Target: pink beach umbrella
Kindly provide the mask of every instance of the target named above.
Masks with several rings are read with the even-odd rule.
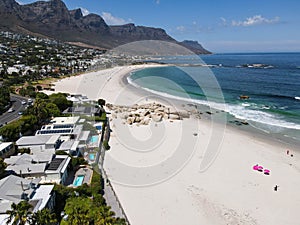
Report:
[[[263,167],[262,166],[258,166],[257,169],[258,171],[262,172],[263,171]]]
[[[265,176],[266,175],[270,175],[270,170],[266,169],[264,171]]]
[[[253,170],[258,170],[258,167],[260,166],[256,165],[254,167],[253,165]]]

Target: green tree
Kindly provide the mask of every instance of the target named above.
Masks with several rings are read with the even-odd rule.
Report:
[[[31,215],[31,212],[29,210],[33,207],[26,201],[22,201],[18,204],[12,203],[11,208],[11,210],[7,210],[7,212],[6,212],[9,216],[7,222],[7,224],[11,224],[12,221],[12,225],[25,225],[28,220],[30,215]]]
[[[57,105],[53,103],[47,103],[46,106],[46,110],[48,111],[48,115],[51,117],[56,117],[61,115],[61,113]]]
[[[95,209],[97,210],[93,211],[95,213],[94,218],[94,225],[126,225],[125,219],[115,218],[115,213],[112,211],[111,211],[109,206],[102,206],[97,208]]]
[[[36,87],[38,91],[40,91],[44,88],[40,85],[37,85]]]
[[[69,225],[86,225],[90,224],[91,219],[91,215],[92,209],[91,210],[92,205],[92,201],[90,198],[78,197],[74,197],[76,198],[72,198],[68,199],[65,208],[65,212],[68,216],[68,217],[67,221]]]
[[[0,113],[3,113],[4,112],[7,105],[9,105],[10,99],[10,92],[9,87],[8,87],[4,85],[3,84],[0,88]]]
[[[31,216],[29,224],[32,225],[56,225],[57,223],[56,215],[50,211],[51,210],[45,208],[45,209],[38,211]]]
[[[18,155],[19,153],[22,154],[26,154],[24,153],[29,154],[30,154],[31,151],[30,148],[17,148],[17,147],[16,145]]]
[[[38,123],[39,124],[41,124],[46,121],[49,117],[48,110],[47,112],[46,105],[47,104],[46,101],[43,99],[36,99],[32,108],[32,110],[31,114],[35,115],[37,117]]]
[[[0,159],[0,178],[2,178],[4,176],[6,167],[7,167],[7,165],[1,157]]]
[[[21,130],[21,125],[20,121],[14,121],[14,122],[7,124],[7,125],[0,128],[0,134],[3,138],[4,140],[9,141],[17,141],[19,139]]]
[[[20,120],[21,126],[21,133],[26,135],[34,133],[35,129],[36,131],[38,119],[37,116],[33,115],[23,115]]]
[[[26,92],[27,93],[25,88],[20,88],[19,90],[19,94],[22,96],[26,96]]]
[[[104,99],[98,99],[98,103],[100,106],[104,106],[106,102]]]
[[[54,209],[58,219],[60,216],[60,214],[64,209],[67,199],[75,196],[74,191],[73,189],[62,185],[57,185],[57,183],[54,187],[55,197],[55,202],[60,204],[56,204],[56,205],[55,209]]]
[[[36,95],[36,98],[45,99],[49,99],[49,96],[46,94],[42,92],[38,92]]]
[[[67,94],[63,93],[54,93],[56,94],[51,94],[49,97],[50,102],[51,102],[57,105],[57,106],[61,112],[68,108],[72,106],[72,102],[67,100]]]

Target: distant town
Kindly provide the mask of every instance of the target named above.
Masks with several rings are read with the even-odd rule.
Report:
[[[10,75],[14,73],[24,77],[25,81],[28,81],[45,77],[57,77],[82,72],[96,68],[107,68],[116,65],[122,65],[134,62],[139,62],[142,58],[123,55],[110,54],[104,50],[101,50],[90,48],[79,47],[51,39],[40,38],[28,35],[24,35],[1,31],[0,34],[0,69],[1,75],[5,74]]]

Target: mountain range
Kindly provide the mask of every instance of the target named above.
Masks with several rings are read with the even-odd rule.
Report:
[[[196,41],[187,41],[179,42],[167,34],[166,31],[160,28],[156,28],[141,26],[137,26],[131,23],[126,25],[112,26],[107,25],[101,16],[94,14],[90,14],[83,16],[81,9],[68,10],[68,9],[62,0],[38,1],[30,4],[22,5],[18,4],[15,0],[0,0],[0,30],[4,31],[8,31],[39,36],[44,37],[51,38],[78,45],[94,47],[104,49],[111,49],[124,44],[136,41],[149,40],[154,40],[165,41],[181,45],[197,54],[209,54],[210,52],[205,49]]]

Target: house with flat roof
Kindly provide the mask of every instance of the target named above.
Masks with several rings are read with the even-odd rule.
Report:
[[[73,117],[58,117],[52,118],[54,119],[49,122],[52,124],[58,126],[74,125],[79,121],[80,117],[79,116],[75,116]]]
[[[56,149],[60,143],[60,135],[58,134],[51,134],[49,135],[45,135],[27,136],[23,136],[16,141],[16,145],[20,148],[29,148],[33,146],[44,146],[45,149]]]
[[[53,151],[64,151],[69,154],[73,156],[78,156],[84,152],[88,145],[90,140],[90,131],[83,130],[83,126],[82,121],[79,116],[74,116],[72,117],[57,117],[53,118],[49,124],[42,126],[42,128],[36,132],[35,136],[24,136],[17,140],[16,145],[20,148],[30,148],[33,155],[39,156],[39,162],[44,161],[50,158]]]
[[[68,168],[70,164],[71,160],[71,159],[69,156],[65,155],[56,155],[56,156],[48,165],[45,171],[45,176],[41,178],[43,179],[40,181],[43,183],[56,183],[65,185],[69,174],[68,173]]]
[[[70,107],[68,108],[64,111],[62,112],[65,114],[79,115],[94,116],[98,109],[93,106],[88,106],[78,105],[73,106],[75,107]]]
[[[53,189],[55,185],[40,185],[39,183],[40,179],[34,179],[30,180],[19,177],[14,175],[9,176],[4,178],[0,180],[0,214],[5,214],[7,210],[11,210],[11,204],[13,203],[17,204],[24,200],[29,202],[33,207],[33,212],[41,210],[45,208],[53,209],[55,204],[55,197]]]

